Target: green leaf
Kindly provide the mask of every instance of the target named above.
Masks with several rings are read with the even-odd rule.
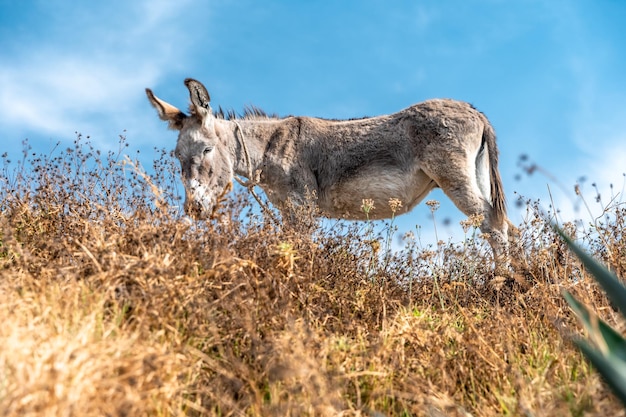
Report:
[[[565,241],[573,252],[580,258],[584,265],[602,287],[611,301],[620,311],[623,317],[626,319],[626,287],[620,282],[618,278],[605,267],[572,241],[565,233],[555,226],[558,233]]]
[[[613,357],[605,357],[599,351],[595,349],[585,341],[579,339],[574,341],[579,348],[601,375],[606,382],[625,407],[626,407],[626,364],[622,361]]]
[[[563,295],[566,300],[580,320],[593,341],[597,346],[601,352],[608,349],[607,354],[617,357],[626,362],[626,340],[617,332],[584,305],[580,302],[567,291],[563,289]]]

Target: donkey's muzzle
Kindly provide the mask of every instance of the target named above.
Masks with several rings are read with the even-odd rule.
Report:
[[[189,216],[195,219],[207,219],[211,214],[215,205],[213,194],[207,190],[207,187],[201,184],[196,180],[191,180],[186,185],[186,197],[184,205],[185,213]]]

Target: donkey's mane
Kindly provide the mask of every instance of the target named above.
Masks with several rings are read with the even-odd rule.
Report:
[[[248,120],[271,119],[277,119],[275,120],[285,119],[292,116],[291,115],[285,116],[280,116],[275,113],[270,114],[260,108],[253,105],[246,105],[243,110],[243,112],[236,112],[233,108],[225,110],[220,105],[218,109],[213,111],[214,116],[219,119],[228,120]],[[345,119],[341,119],[318,117],[316,118],[328,121],[348,121],[368,119],[371,116],[365,116],[361,117],[357,117]]]
[[[224,110],[221,106],[216,110],[213,109],[213,116],[219,119],[226,120],[238,120],[273,119],[283,119],[275,114],[269,114],[257,107],[252,105],[245,105],[243,112],[237,112],[233,109]],[[189,113],[194,116],[197,113],[194,105],[192,104],[189,108]]]
[[[217,118],[227,120],[243,120],[266,119],[278,119],[282,118],[275,114],[269,114],[260,108],[253,105],[246,105],[243,110],[243,112],[239,113],[232,109],[225,110],[221,106],[216,110],[214,110],[214,116]]]

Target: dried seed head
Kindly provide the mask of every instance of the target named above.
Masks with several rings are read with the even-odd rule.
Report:
[[[373,239],[366,242],[370,245],[370,246],[372,250],[373,254],[377,254],[380,251],[381,245],[379,241],[375,239]]]
[[[389,206],[394,214],[402,207],[402,201],[396,198],[390,198],[388,202]]]
[[[440,205],[439,201],[435,200],[429,200],[425,202],[426,205],[430,207],[431,211],[432,212],[436,211],[439,207]]]
[[[366,214],[368,214],[375,208],[373,199],[363,199],[362,202],[361,210]]]
[[[460,223],[463,228],[464,232],[468,231],[470,227],[474,228],[478,228],[483,222],[485,218],[484,214],[474,214],[469,216],[466,220],[461,221]]]

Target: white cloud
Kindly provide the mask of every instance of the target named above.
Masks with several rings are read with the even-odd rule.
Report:
[[[4,125],[18,125],[52,134],[66,133],[68,127],[72,129],[71,123],[81,122],[81,117],[86,117],[91,114],[110,112],[127,106],[126,100],[137,91],[141,91],[141,86],[147,79],[152,81],[155,77],[154,71],[148,68],[139,69],[132,74],[126,73],[123,69],[105,65],[74,56],[39,56],[16,68],[5,68],[1,70],[2,95],[0,96],[1,116]],[[45,66],[45,71],[40,70]]]
[[[603,201],[606,205],[614,196],[619,201],[626,202],[625,190],[626,158],[626,130],[621,135],[614,140],[607,143],[592,154],[589,162],[591,167],[590,181],[595,182],[600,192]]]
[[[121,134],[123,129],[137,129],[142,117],[137,115],[145,104],[144,88],[155,84],[169,71],[176,70],[189,51],[184,46],[189,32],[185,28],[187,22],[180,18],[187,2],[143,1],[109,3],[106,10],[100,7],[95,10],[78,8],[54,9],[49,19],[55,26],[45,29],[39,39],[17,38],[14,42],[25,42],[18,48],[9,48],[14,52],[10,55],[0,53],[3,62],[13,63],[0,67],[0,120],[4,135],[18,136],[13,141],[17,143],[27,134],[49,137],[66,138],[76,131],[111,142],[110,134]],[[68,22],[76,22],[75,26],[68,27]]]
[[[533,196],[540,199],[542,211],[553,213],[553,207],[558,210],[558,220],[562,222],[573,222],[582,221],[581,226],[587,226],[600,216],[609,205],[626,202],[626,179],[624,175],[626,171],[626,134],[616,136],[614,140],[596,141],[596,148],[576,158],[571,158],[569,171],[560,172],[558,184],[543,175],[532,181],[537,188]],[[580,195],[576,194],[575,185],[579,187]]]

